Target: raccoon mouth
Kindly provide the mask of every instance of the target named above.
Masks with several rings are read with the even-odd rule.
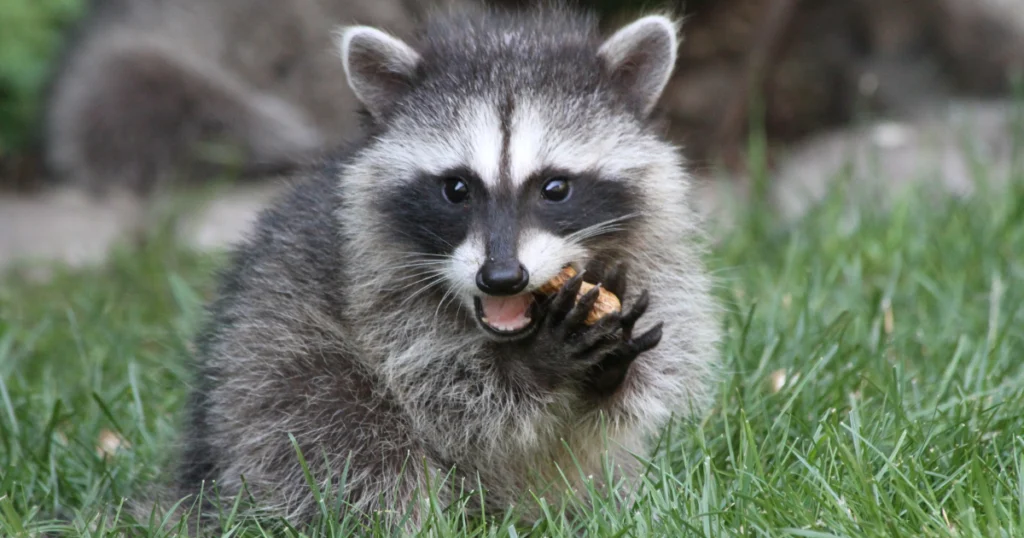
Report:
[[[490,333],[504,338],[522,336],[529,332],[534,327],[536,316],[536,303],[532,293],[523,293],[513,296],[499,297],[493,296],[475,297],[474,300],[477,319],[481,326]]]

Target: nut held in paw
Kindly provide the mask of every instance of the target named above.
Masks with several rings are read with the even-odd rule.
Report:
[[[601,288],[594,306],[585,321],[586,325],[592,325],[607,315],[619,312],[621,308],[620,300],[613,293]],[[539,288],[539,292],[547,295],[551,295],[559,291],[566,282],[578,273],[571,267],[567,266],[557,275]],[[586,282],[582,282],[576,300],[578,300],[595,286]]]

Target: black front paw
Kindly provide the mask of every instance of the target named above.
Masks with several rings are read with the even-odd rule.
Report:
[[[660,341],[662,334],[662,322],[639,336],[633,337],[634,326],[649,306],[649,295],[645,290],[627,312],[607,315],[592,325],[584,323],[597,300],[602,285],[598,284],[576,302],[586,271],[567,281],[563,286],[547,303],[539,335],[540,339],[561,348],[560,359],[569,362],[566,366],[577,373],[574,377],[583,382],[585,390],[601,397],[615,391],[624,380],[630,366],[640,354],[655,347]],[[620,297],[625,293],[625,267],[620,265],[607,272],[604,279],[608,290]]]

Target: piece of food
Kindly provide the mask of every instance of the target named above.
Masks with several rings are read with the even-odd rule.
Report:
[[[604,317],[612,313],[618,313],[621,309],[620,299],[602,287],[594,306],[585,321],[586,325],[592,325]],[[567,266],[557,275],[539,288],[540,293],[551,295],[558,292],[566,282],[578,273],[571,267]],[[596,286],[586,282],[582,282],[576,301]]]

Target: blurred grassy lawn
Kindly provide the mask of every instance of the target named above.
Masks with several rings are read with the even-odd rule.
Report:
[[[580,527],[595,535],[1024,536],[1024,214],[1024,180],[1008,194],[980,194],[969,202],[926,203],[924,196],[907,197],[886,214],[864,208],[854,228],[839,230],[840,194],[793,230],[773,229],[760,209],[752,208],[750,223],[730,235],[711,260],[721,283],[718,292],[728,308],[724,361],[727,371],[715,409],[702,424],[673,427],[656,459],[643,498],[637,506],[621,510],[602,502],[575,523],[554,508],[530,535],[570,535]],[[149,248],[121,250],[109,265],[92,271],[59,273],[50,284],[32,284],[14,275],[0,282],[0,535],[33,536],[45,528],[70,536],[114,536],[103,528],[87,531],[95,516],[152,479],[176,440],[174,432],[189,378],[182,365],[221,257],[192,255],[157,239]],[[455,510],[438,514],[431,527],[435,536],[517,536],[531,531],[502,522],[465,522]],[[98,450],[103,437],[125,440],[113,457]],[[311,535],[344,536],[344,525],[326,523]]]

